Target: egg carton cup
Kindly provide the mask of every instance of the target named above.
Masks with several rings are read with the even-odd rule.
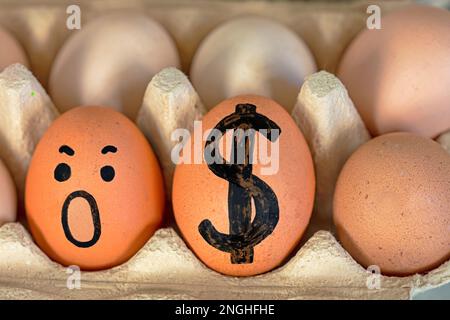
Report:
[[[157,231],[140,251],[126,263],[108,270],[80,273],[80,289],[73,289],[73,271],[52,261],[36,246],[27,230],[19,223],[7,223],[0,228],[0,298],[9,299],[247,299],[410,299],[413,293],[450,282],[450,261],[427,274],[407,277],[389,277],[374,275],[355,262],[329,231],[319,230],[304,244],[286,264],[275,270],[262,275],[243,278],[221,275],[205,267],[189,249],[173,228],[163,228]],[[320,222],[330,222],[332,190],[340,167],[355,149],[370,138],[342,83],[330,73],[323,71],[308,77],[301,90],[293,114],[311,147],[317,172],[317,208],[313,215]],[[2,136],[15,138],[1,143],[1,150],[8,150],[6,160],[15,173],[21,173],[18,186],[23,190],[22,177],[39,137],[58,113],[40,84],[25,67],[17,64],[7,68],[0,75],[0,112],[6,120],[1,124]],[[164,168],[166,183],[171,183],[173,166],[169,158],[172,145],[167,138],[174,129],[191,126],[194,119],[200,119],[205,112],[198,96],[186,76],[178,69],[168,68],[157,74],[148,85],[137,122],[150,141],[160,159],[165,161]],[[450,147],[447,133],[439,139]],[[317,229],[319,224],[312,219],[311,226]]]
[[[334,236],[331,214],[331,205],[335,182],[343,164],[356,148],[371,138],[352,103],[344,86],[332,73],[322,71],[308,77],[300,90],[292,115],[308,141],[315,164],[317,183],[315,206],[311,221],[302,243],[285,264],[270,272],[257,276],[240,278],[222,275],[207,268],[186,245],[173,226],[159,229],[136,255],[127,262],[109,270],[79,273],[80,286],[77,290],[76,271],[51,261],[36,245],[26,228],[26,221],[21,217],[20,222],[4,224],[0,229],[0,298],[7,299],[355,299],[411,299],[414,295],[450,283],[450,261],[425,274],[406,277],[390,277],[374,274],[361,266],[344,250]],[[42,135],[59,113],[44,89],[51,60],[67,34],[53,32],[54,43],[47,35],[65,12],[64,4],[48,1],[37,9],[31,5],[18,6],[10,5],[0,12],[0,18],[4,18],[22,39],[29,54],[34,75],[22,65],[13,65],[0,73],[0,156],[12,172],[22,203],[25,176],[34,148]],[[241,13],[253,13],[274,17],[291,27],[305,39],[312,49],[320,68],[333,72],[345,45],[363,25],[365,17],[361,8],[367,7],[367,2],[357,1],[349,5],[353,11],[340,4],[272,3],[260,2],[236,3],[220,1],[212,3],[179,1],[177,6],[170,5],[178,1],[133,1],[129,7],[152,8],[151,16],[160,21],[174,37],[180,50],[184,71],[188,68],[191,57],[200,40],[218,23]],[[169,155],[174,144],[168,138],[175,128],[192,129],[193,121],[200,119],[206,111],[188,78],[178,69],[169,68],[161,71],[149,83],[136,122],[150,142],[161,163],[167,187],[171,185],[174,167]],[[90,1],[82,15],[88,20],[104,9],[104,1]],[[450,131],[437,139],[450,153]],[[24,35],[33,23],[40,26],[33,35]],[[123,2],[109,1],[109,8],[122,9]],[[391,1],[386,8],[404,5],[410,1]]]

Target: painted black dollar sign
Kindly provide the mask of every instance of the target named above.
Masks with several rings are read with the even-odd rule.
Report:
[[[231,152],[231,163],[222,158],[223,163],[208,163],[208,167],[216,176],[229,181],[228,202],[229,234],[225,234],[218,231],[209,220],[205,219],[199,225],[198,229],[203,238],[212,246],[217,249],[231,254],[231,263],[236,264],[253,263],[254,247],[274,231],[279,219],[279,210],[278,201],[275,193],[263,180],[252,174],[252,166],[251,161],[253,154],[253,144],[255,131],[259,132],[272,142],[276,141],[281,131],[277,124],[265,116],[256,112],[256,106],[251,104],[238,104],[234,112],[220,121],[215,128],[224,134],[231,129],[240,129],[249,134],[245,134],[240,138],[234,133]],[[205,158],[208,153],[214,158],[219,141],[215,141],[211,132],[205,145]],[[239,147],[245,154],[244,161],[237,161]],[[252,211],[251,201],[252,197],[254,202],[255,214],[253,221],[251,221]]]

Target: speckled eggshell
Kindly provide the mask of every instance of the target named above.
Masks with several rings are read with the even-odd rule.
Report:
[[[228,214],[228,205],[229,181],[215,175],[204,161],[200,164],[179,164],[176,168],[173,187],[173,207],[177,224],[184,238],[192,250],[207,266],[223,274],[237,276],[250,276],[266,272],[280,265],[298,244],[309,222],[313,206],[315,187],[315,179],[312,158],[304,137],[288,113],[279,105],[270,99],[258,96],[240,96],[224,101],[211,110],[203,119],[202,130],[213,129],[220,120],[234,112],[237,104],[252,104],[256,106],[256,111],[273,121],[282,129],[279,138],[279,168],[276,173],[269,175],[262,175],[262,168],[269,167],[259,162],[253,164],[252,174],[264,181],[273,191],[277,197],[279,209],[279,220],[272,233],[254,247],[254,259],[252,263],[231,263],[231,255],[208,244],[199,232],[199,224],[205,219],[209,219],[214,227],[221,233],[228,234],[230,225]],[[191,138],[184,148],[193,147],[195,139]],[[202,159],[202,154],[192,150],[192,155],[195,154]],[[255,217],[254,202],[252,208],[252,222]],[[227,139],[227,147],[231,148],[231,139]],[[225,144],[221,148],[221,155],[226,151]],[[200,148],[203,153],[204,140]],[[255,146],[255,152],[259,152],[259,147]],[[258,132],[258,140],[262,137]]]
[[[23,65],[28,67],[29,65],[28,59],[26,54],[23,48],[16,38],[7,30],[0,26],[0,72],[5,68],[14,63],[19,63]]]
[[[14,184],[13,180],[7,168],[4,163],[0,159],[0,228],[4,223],[13,222],[16,220],[17,212],[17,199],[16,188]]]
[[[338,75],[348,90],[351,97],[371,133],[375,135],[398,131],[414,132],[429,137],[434,137],[450,129],[450,11],[431,7],[413,5],[381,16],[382,29],[364,29],[354,40],[346,51],[340,64]]]
[[[340,241],[347,251],[363,266],[378,265],[383,274],[401,276],[424,272],[433,269],[450,258],[450,157],[439,144],[429,139],[408,133],[391,133],[376,138],[361,146],[350,158],[345,165],[338,179],[334,199],[334,219]]]
[[[120,113],[109,108],[88,106],[72,109],[58,118],[47,131],[38,144],[32,158],[26,180],[25,203],[28,222],[35,241],[50,258],[64,265],[76,265],[85,270],[95,270],[113,267],[127,260],[141,248],[159,226],[162,220],[164,204],[164,194],[162,177],[156,157],[142,133],[130,120]],[[93,198],[98,208],[100,234],[96,242],[91,240],[96,238],[95,206],[90,205]],[[56,171],[60,164],[66,164],[71,170]],[[70,147],[73,151],[60,152],[62,146]],[[104,170],[108,166],[113,167],[114,174],[109,170]],[[65,205],[67,205],[67,214],[63,214]],[[65,225],[63,221],[65,215],[67,220]],[[88,196],[80,197],[81,192]],[[108,151],[104,146],[111,146]]]

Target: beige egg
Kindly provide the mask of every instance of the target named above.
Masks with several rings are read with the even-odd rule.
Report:
[[[136,117],[137,112],[142,103],[145,90],[152,77],[163,68],[171,66],[179,67],[180,63],[178,53],[175,44],[168,33],[160,24],[143,14],[131,12],[125,13],[121,12],[103,16],[82,26],[81,30],[76,32],[67,41],[58,54],[52,67],[49,83],[50,94],[57,107],[63,112],[80,105],[98,105],[114,107],[132,119]]]
[[[371,133],[375,135],[398,131],[409,131],[433,138],[450,128],[450,11],[424,6],[411,6],[382,16],[382,29],[364,29],[355,39],[344,54],[337,74],[347,88],[352,99]]]
[[[239,18],[226,22],[215,29],[203,40],[194,57],[190,73],[193,84],[206,106],[210,109],[225,99],[244,94],[254,94],[269,97],[276,101],[289,111],[293,108],[297,96],[304,79],[308,75],[316,71],[316,66],[313,55],[302,39],[290,29],[275,21],[265,18],[252,16]]]
[[[29,63],[25,52],[23,48],[16,38],[8,31],[0,26],[0,72],[5,68],[14,63],[19,63],[23,65],[28,67]]]
[[[10,174],[7,168],[4,163],[0,159],[0,228],[4,223],[13,222],[16,220],[17,210],[17,200],[16,189],[14,183]]]
[[[401,276],[428,271],[450,259],[450,155],[437,143],[430,139],[408,133],[391,133],[376,138],[361,146],[349,159],[342,170],[337,183],[334,199],[334,219],[339,240],[348,252],[364,267],[375,265],[379,266],[383,274]]]

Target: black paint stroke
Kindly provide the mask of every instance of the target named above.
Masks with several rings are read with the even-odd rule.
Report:
[[[60,154],[61,153],[64,153],[70,156],[73,156],[75,152],[72,148],[66,145],[62,145],[59,149]]]
[[[71,167],[66,163],[61,163],[57,165],[54,171],[54,179],[60,182],[63,182],[69,179],[71,175]]]
[[[103,167],[102,167],[100,171],[102,179],[106,182],[110,182],[114,179],[115,175],[115,171],[113,167],[108,165],[107,165]]]
[[[116,147],[111,145],[108,145],[104,147],[101,151],[102,154],[107,154],[108,152],[115,153],[117,152],[117,148]]]
[[[265,116],[256,112],[256,106],[251,104],[238,104],[234,113],[221,120],[215,127],[223,134],[230,129],[254,130],[250,135],[246,135],[239,141],[235,134],[232,147],[232,159],[236,160],[239,148],[245,147],[245,160],[243,164],[239,164],[235,161],[227,163],[224,158],[222,163],[215,163],[208,164],[209,169],[217,176],[229,181],[228,202],[229,228],[229,234],[220,233],[212,224],[210,220],[206,219],[199,224],[198,229],[203,238],[212,246],[217,249],[231,254],[231,264],[238,264],[253,263],[254,247],[261,242],[273,232],[279,220],[279,207],[276,195],[266,183],[256,176],[252,175],[252,160],[254,131],[265,129],[262,133],[269,140],[273,142],[279,137],[281,130],[277,124]],[[214,157],[220,141],[214,141],[211,133],[205,145],[205,154],[210,154]],[[253,197],[256,212],[254,220],[251,222],[251,201]],[[278,130],[279,134],[275,136],[271,136],[271,130]]]
[[[95,198],[89,193],[83,190],[79,190],[69,194],[64,203],[62,209],[62,225],[66,238],[73,244],[78,247],[83,248],[88,248],[96,244],[100,237],[101,233],[101,227],[100,216],[97,204]],[[94,230],[93,236],[91,240],[87,241],[79,241],[74,238],[70,230],[68,219],[68,209],[70,205],[71,201],[79,197],[85,199],[88,203],[90,207],[93,222]]]

